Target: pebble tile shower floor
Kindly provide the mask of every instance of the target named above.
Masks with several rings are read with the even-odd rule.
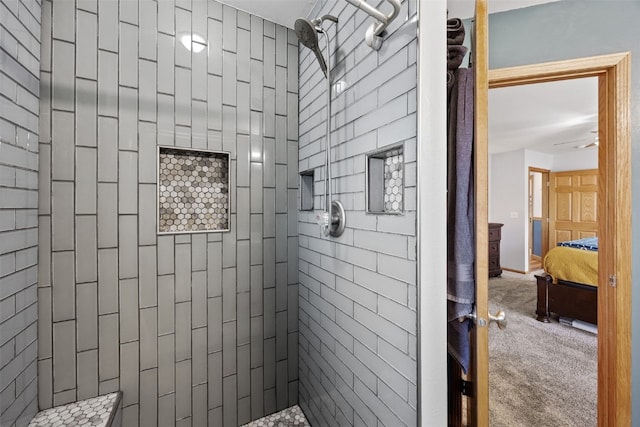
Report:
[[[301,427],[310,427],[310,425],[307,421],[301,409],[297,404],[274,414],[259,419],[242,426],[245,427]]]

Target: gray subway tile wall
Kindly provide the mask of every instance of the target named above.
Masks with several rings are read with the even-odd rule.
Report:
[[[413,426],[417,423],[416,301],[415,248],[416,238],[415,183],[416,137],[415,93],[416,83],[416,0],[404,0],[399,17],[386,29],[388,34],[379,51],[373,51],[364,42],[364,34],[372,19],[346,2],[318,2],[310,14],[314,17],[332,13],[340,19],[336,27],[327,21],[325,25],[331,42],[332,90],[331,142],[332,148],[333,196],[344,204],[346,211],[346,231],[339,239],[325,238],[315,223],[315,212],[300,211],[298,228],[299,258],[299,402],[311,424],[321,426],[346,425],[376,425]],[[324,78],[314,55],[309,49],[301,46],[299,52],[299,152],[299,171],[315,170],[315,207],[323,204],[324,156],[326,124],[326,99]],[[404,145],[404,210],[401,215],[365,214],[366,154],[400,145]],[[276,189],[279,179],[287,180],[276,170]],[[292,124],[289,132],[298,133]]]
[[[39,2],[20,2],[0,0],[0,65],[0,169],[0,425],[10,427],[26,426],[38,409],[38,364],[37,357],[39,344],[43,353],[52,354],[63,349],[59,346],[53,347],[51,340],[43,340],[42,345],[37,342],[38,333],[43,329],[52,330],[51,309],[48,317],[39,312],[37,300],[51,301],[51,291],[38,287],[37,273],[50,271],[50,262],[37,263],[39,257],[45,247],[38,248],[38,237],[51,229],[51,222],[38,220],[38,209],[50,211],[49,204],[38,199],[38,187],[51,185],[49,180],[38,175],[39,146],[36,142],[40,133],[39,109],[38,105],[41,94],[45,103],[49,102],[49,81],[42,82],[47,88],[39,89],[40,46],[41,36],[40,20],[41,6]],[[66,305],[65,312],[72,312],[73,308]],[[50,159],[51,153],[47,150],[44,156]],[[43,319],[40,325],[36,322],[39,316]],[[65,197],[73,198],[73,194],[65,193]],[[71,263],[71,275],[75,271]],[[74,338],[66,334],[64,338]]]
[[[22,389],[2,383],[0,389],[14,392],[15,403],[2,401],[2,426],[42,409],[118,390],[123,390],[123,425],[239,425],[298,402],[298,288],[297,233],[298,47],[293,31],[211,0],[101,0],[85,2],[42,0],[42,27],[28,29],[2,40],[38,59],[38,37],[42,34],[42,63],[39,68],[30,58],[19,74],[6,77],[32,95],[11,122],[5,118],[4,102],[11,97],[2,85],[0,188],[3,197],[15,188],[27,195],[28,205],[0,210],[2,334],[12,343],[2,346],[3,382],[5,366],[18,373],[10,382],[26,385]],[[230,232],[157,236],[157,149],[159,145],[230,152]],[[200,54],[185,48],[183,35],[200,34],[207,42]],[[15,17],[24,15],[24,2],[0,1],[4,11]],[[22,138],[27,132],[38,134],[38,78],[41,82],[39,147]],[[34,211],[21,230],[15,230],[17,209]],[[13,326],[13,312],[24,321],[14,335],[4,335],[5,326]],[[16,348],[20,362],[5,362],[4,354]],[[39,269],[38,310],[35,304],[35,269]],[[29,295],[26,306],[16,303],[20,291]],[[25,171],[27,185],[14,185]],[[36,357],[36,313],[40,348]],[[12,347],[19,341],[31,340],[24,348]],[[5,235],[23,246],[8,245]],[[9,288],[19,277],[23,284]],[[0,54],[11,50],[3,44]],[[34,198],[39,185],[41,198]]]

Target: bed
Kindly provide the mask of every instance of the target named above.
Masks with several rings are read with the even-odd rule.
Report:
[[[597,294],[598,274],[597,267],[598,249],[597,238],[591,238],[562,242],[548,252],[543,261],[544,274],[536,275],[537,285],[537,305],[536,310],[537,320],[548,323],[552,314],[597,325]]]

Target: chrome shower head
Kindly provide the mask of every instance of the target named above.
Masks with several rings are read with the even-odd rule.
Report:
[[[327,75],[327,66],[324,58],[321,52],[318,41],[318,32],[323,30],[314,21],[311,21],[305,18],[298,18],[295,22],[294,28],[299,41],[305,46],[313,51],[326,78]]]

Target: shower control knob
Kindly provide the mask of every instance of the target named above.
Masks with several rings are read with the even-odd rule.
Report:
[[[329,224],[329,234],[333,237],[340,237],[343,233],[345,229],[346,225],[346,218],[345,211],[344,207],[340,201],[334,200],[331,204],[331,224]]]
[[[323,212],[319,212],[316,216],[316,222],[319,226],[324,227],[328,227],[329,225],[329,220],[330,216],[328,212],[324,211]]]

